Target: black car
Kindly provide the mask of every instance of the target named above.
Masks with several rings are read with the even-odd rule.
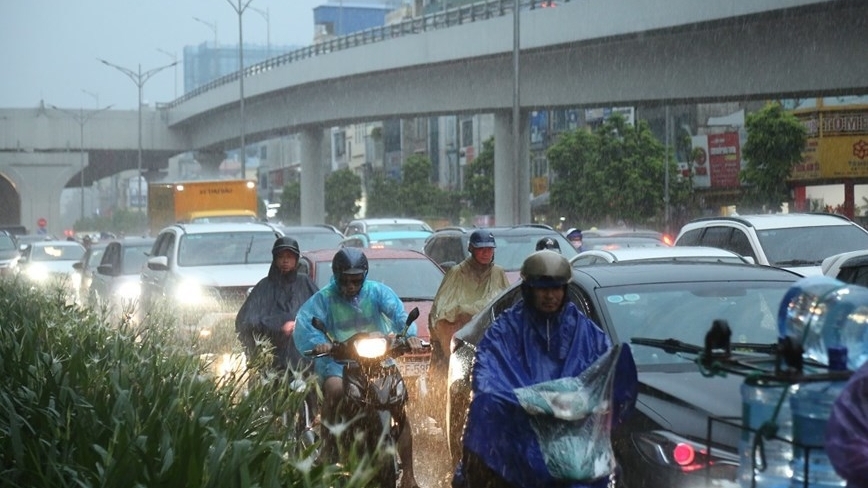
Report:
[[[334,249],[340,247],[341,241],[345,238],[344,234],[335,227],[326,224],[320,225],[298,226],[281,226],[280,229],[286,236],[290,236],[298,241],[300,249],[304,252],[322,249]]]
[[[518,272],[524,259],[536,250],[536,245],[539,240],[547,236],[558,242],[562,254],[569,259],[578,253],[564,236],[547,225],[535,224],[527,224],[509,227],[489,227],[484,229],[491,232],[497,245],[494,261],[505,269],[511,282],[515,282],[518,278]],[[470,235],[477,228],[448,227],[437,230],[426,239],[423,252],[443,267],[447,268],[462,261],[469,255],[468,244]]]
[[[773,344],[777,342],[777,312],[784,294],[800,276],[782,269],[736,264],[677,262],[673,263],[622,263],[574,268],[568,298],[608,333],[614,342],[632,342],[635,338],[674,339],[701,346],[714,319],[726,319],[731,327],[733,345],[740,343]],[[741,428],[731,422],[715,422],[711,438],[711,455],[707,449],[709,416],[740,419],[742,408],[739,388],[744,379],[736,375],[704,377],[692,359],[663,349],[633,343],[631,347],[639,374],[639,394],[635,410],[630,419],[613,433],[613,445],[623,476],[618,480],[621,487],[704,487],[707,474],[712,481],[735,483],[739,463],[738,446],[742,433]],[[449,367],[446,435],[454,461],[460,453],[460,439],[469,403],[470,373],[477,343],[497,315],[520,299],[520,286],[516,284],[498,297],[454,335]]]

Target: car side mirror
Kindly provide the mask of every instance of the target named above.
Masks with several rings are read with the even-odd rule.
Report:
[[[155,256],[157,257],[150,258],[147,262],[147,267],[152,270],[157,271],[163,271],[168,270],[168,258],[165,256]]]
[[[111,264],[102,264],[97,267],[97,271],[99,274],[106,275],[112,275],[113,273],[113,265]]]
[[[82,271],[83,265],[83,263],[79,262],[77,262],[72,265],[73,269],[77,270],[78,271]]]

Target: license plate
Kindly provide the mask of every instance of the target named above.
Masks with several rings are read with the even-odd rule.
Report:
[[[426,373],[428,368],[428,358],[409,358],[405,359],[399,360],[398,367],[401,373],[402,377],[417,377]]]

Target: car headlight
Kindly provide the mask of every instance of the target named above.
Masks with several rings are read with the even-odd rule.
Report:
[[[449,358],[447,377],[447,385],[451,385],[458,381],[466,381],[469,377],[470,371],[472,367],[475,352],[473,347],[465,342],[453,337],[451,344],[452,353]]]
[[[139,298],[141,292],[141,288],[140,283],[136,282],[127,282],[119,286],[116,293],[119,298],[123,300],[135,300]]]
[[[27,275],[31,280],[40,282],[48,279],[50,275],[48,268],[40,264],[34,263],[27,267],[26,272]]]
[[[364,338],[355,342],[354,345],[356,352],[360,357],[369,358],[376,358],[381,357],[386,353],[388,343],[385,337],[378,337],[376,338]]]
[[[186,280],[181,282],[175,287],[174,294],[174,298],[179,304],[192,306],[193,305],[199,305],[205,302],[207,298],[207,293],[205,287],[193,280]]]
[[[698,472],[711,469],[709,478],[735,480],[739,462],[737,454],[724,451],[719,448],[714,448],[710,454],[705,443],[692,441],[667,431],[647,431],[633,434],[633,440],[638,449],[646,457],[654,463],[670,469],[675,469],[685,473]]]

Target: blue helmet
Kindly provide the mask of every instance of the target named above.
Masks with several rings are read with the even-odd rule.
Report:
[[[368,272],[368,261],[366,256],[359,248],[351,247],[346,247],[339,250],[332,259],[332,269],[335,280],[339,282],[342,275],[347,274],[363,275],[364,280]]]
[[[496,248],[495,240],[492,233],[485,230],[479,229],[470,234],[468,247],[471,249],[476,248]]]

